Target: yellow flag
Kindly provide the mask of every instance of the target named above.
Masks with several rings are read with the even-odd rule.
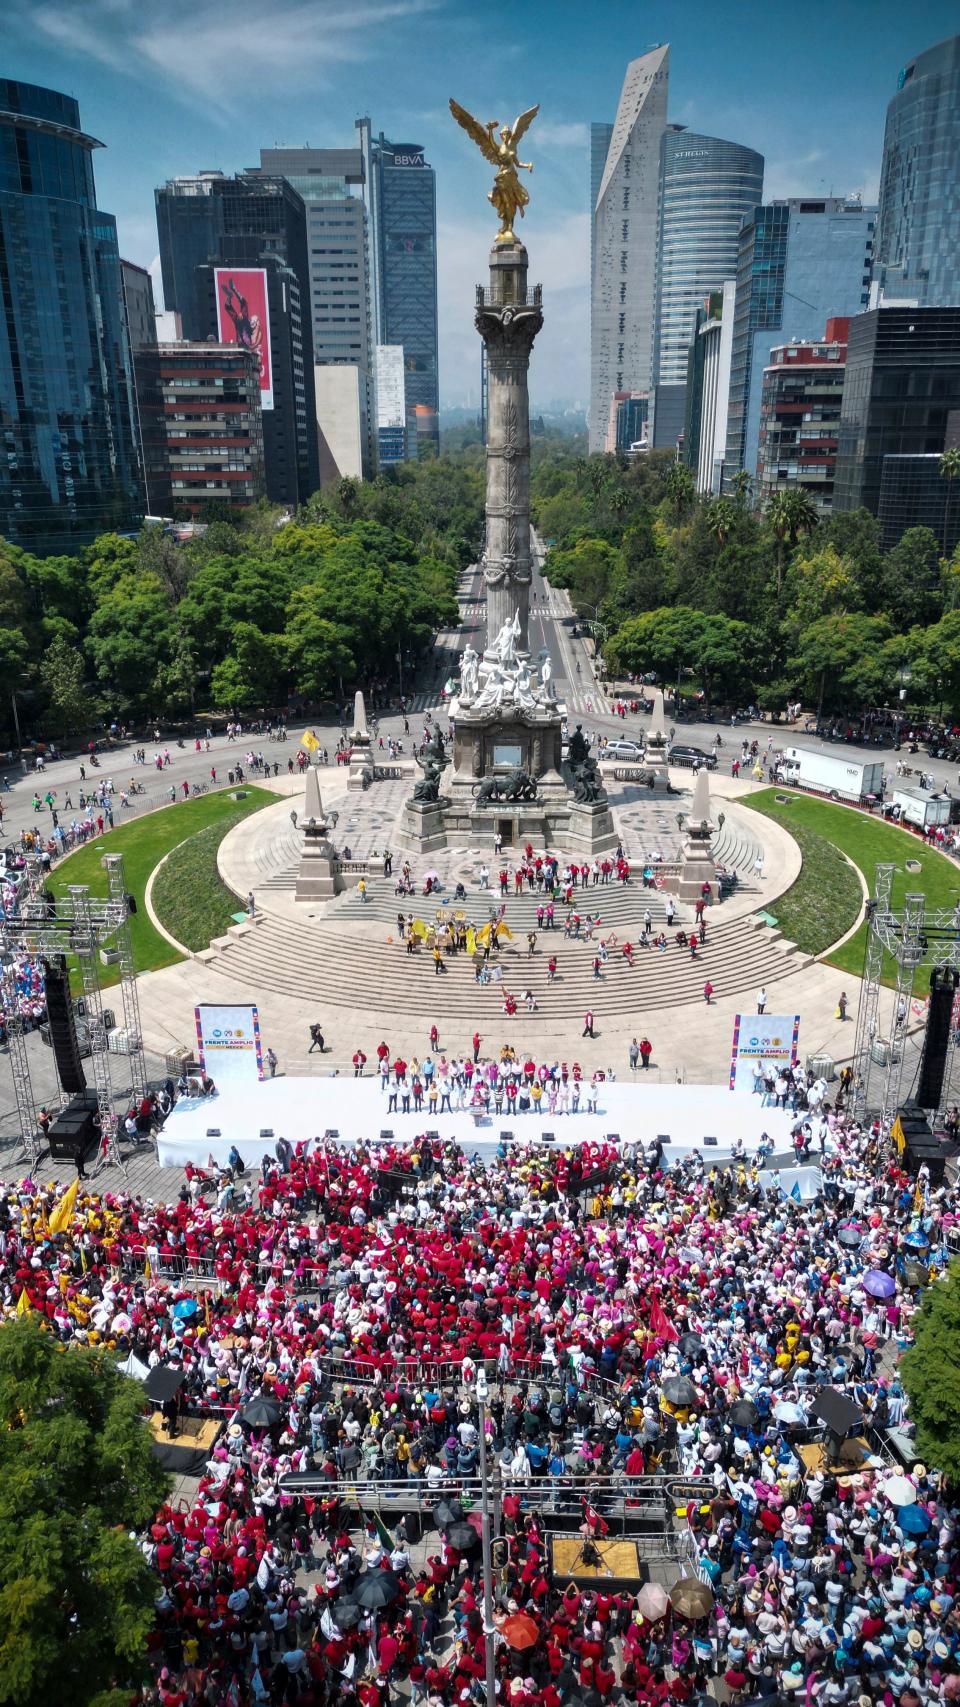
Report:
[[[312,730],[308,729],[303,734],[300,741],[300,746],[304,748],[309,752],[315,752],[320,746],[320,742]]]
[[[81,1244],[80,1251],[81,1268],[83,1273],[86,1274],[88,1270],[88,1264],[83,1246]]]
[[[51,1235],[67,1231],[72,1223],[80,1181],[78,1176],[56,1204],[49,1218],[48,1229]]]
[[[31,1306],[25,1286],[21,1291],[20,1297],[17,1304],[15,1312],[18,1316],[22,1315],[29,1314],[31,1310]]]
[[[477,939],[475,928],[470,926],[467,931],[467,954],[472,957],[476,951]]]
[[[498,939],[513,940],[513,933],[504,921],[500,921],[496,928],[496,934]]]
[[[151,1279],[151,1266],[148,1258],[146,1258],[144,1266],[144,1279]]]

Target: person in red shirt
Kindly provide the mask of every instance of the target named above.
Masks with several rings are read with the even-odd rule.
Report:
[[[472,1038],[473,1056],[474,1064],[478,1061],[482,1038],[478,1031],[475,1031]]]

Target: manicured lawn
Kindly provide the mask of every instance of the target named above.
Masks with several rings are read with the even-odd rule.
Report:
[[[806,795],[790,794],[786,805],[777,804],[776,793],[785,791],[768,789],[750,797],[748,805],[781,823],[800,843],[803,830],[812,831],[844,853],[860,868],[872,892],[877,863],[894,863],[892,898],[894,906],[900,905],[906,892],[923,892],[929,909],[953,908],[960,896],[960,870],[954,863],[913,836],[861,811]],[[865,921],[853,937],[827,960],[834,966],[859,976],[862,971],[866,934]],[[797,886],[771,908],[779,919],[784,919],[784,905],[805,880],[802,873]],[[923,992],[928,988],[928,974],[921,969],[916,986]],[[833,940],[852,924],[856,909],[834,934]],[[907,873],[905,861],[918,861],[921,870]],[[816,864],[812,872],[812,888],[818,880]]]
[[[106,895],[107,885],[101,857],[106,853],[122,853],[127,889],[135,897],[138,911],[131,917],[131,931],[136,968],[140,973],[172,964],[183,958],[152,924],[144,907],[144,892],[151,873],[163,857],[182,842],[208,827],[217,832],[217,841],[243,817],[275,801],[276,796],[259,788],[247,788],[244,801],[233,800],[227,792],[188,799],[143,816],[91,841],[61,863],[52,874],[51,886],[56,895],[64,894],[70,885],[87,884],[93,895]],[[120,975],[116,966],[101,967],[101,981],[105,986],[117,982]],[[176,856],[167,863],[176,871]]]
[[[233,817],[206,827],[179,845],[157,874],[152,893],[152,903],[157,916],[174,937],[195,953],[206,948],[214,937],[224,934],[234,921],[233,915],[244,910],[242,902],[222,881],[217,870],[217,853],[224,835],[244,815],[238,811]]]
[[[861,885],[856,872],[839,850],[818,831],[798,819],[789,821],[789,831],[801,849],[803,864],[798,879],[788,891],[771,904],[770,908],[784,934],[810,955],[820,955],[849,930],[856,920],[862,901]],[[766,815],[780,817],[780,812],[761,806]],[[753,808],[757,797],[748,802]]]

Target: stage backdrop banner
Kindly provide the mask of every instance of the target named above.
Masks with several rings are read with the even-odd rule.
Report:
[[[738,1014],[735,1019],[729,1085],[732,1090],[753,1090],[754,1068],[759,1064],[776,1070],[796,1062],[800,1019],[798,1015],[785,1016],[766,1014]]]
[[[221,1006],[201,1003],[195,1010],[198,1056],[201,1066],[219,1089],[246,1084],[263,1077],[262,1049],[257,1006],[239,1005]]]

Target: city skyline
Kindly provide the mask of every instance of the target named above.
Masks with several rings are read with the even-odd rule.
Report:
[[[206,0],[171,0],[162,23],[150,24],[130,0],[88,0],[82,9],[53,0],[38,6],[15,0],[8,12],[6,75],[69,91],[80,101],[86,127],[107,146],[95,158],[99,201],[116,212],[123,256],[152,269],[158,252],[152,191],[167,178],[211,166],[235,173],[273,145],[353,146],[354,120],[368,111],[391,138],[421,143],[437,173],[441,408],[479,404],[479,344],[472,323],[473,289],[483,273],[495,224],[483,201],[489,186],[468,140],[457,133],[445,109],[448,94],[503,120],[537,99],[542,108],[531,138],[533,200],[523,227],[533,278],[545,284],[546,324],[530,371],[534,403],[586,403],[589,389],[589,124],[613,116],[626,64],[658,42],[670,45],[672,121],[758,149],[767,160],[764,200],[787,195],[861,192],[876,200],[886,113],[902,64],[952,34],[953,8],[936,0],[918,20],[885,3],[871,10],[869,32],[863,30],[863,9],[851,3],[806,8],[807,37],[830,43],[817,60],[815,103],[798,37],[795,99],[784,101],[786,13],[751,11],[731,21],[696,3],[679,15],[663,4],[650,5],[641,16],[620,0],[606,0],[600,14],[606,26],[582,41],[582,11],[569,0],[530,5],[520,16],[496,0],[479,14],[460,0],[357,0],[348,13],[324,0],[280,0],[270,11],[268,32],[236,31],[226,43],[222,12]]]

